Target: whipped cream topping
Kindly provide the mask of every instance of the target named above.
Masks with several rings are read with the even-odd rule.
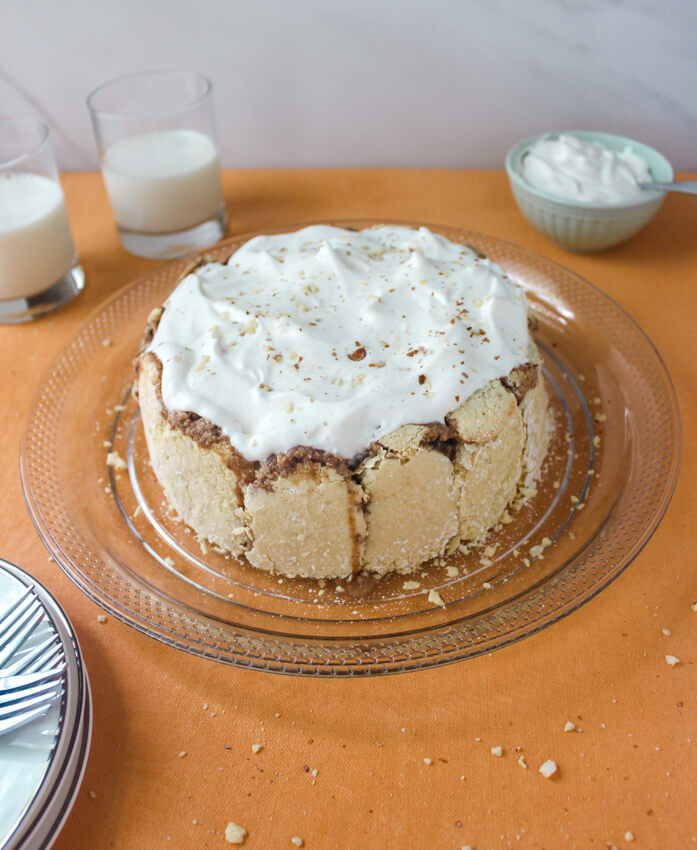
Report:
[[[522,159],[521,173],[525,180],[534,187],[563,199],[596,203],[618,203],[635,201],[644,194],[638,183],[653,181],[647,161],[628,147],[618,153],[597,142],[586,141],[572,135],[561,134],[556,138],[541,139],[531,146]]]
[[[477,390],[528,361],[527,307],[522,290],[494,263],[426,229],[384,226],[357,232],[321,225],[290,233],[256,237],[245,244],[224,264],[210,262],[184,278],[171,294],[149,348],[162,362],[162,397],[168,409],[194,412],[219,426],[237,451],[250,460],[259,460],[302,444],[350,458],[403,424],[440,422]]]

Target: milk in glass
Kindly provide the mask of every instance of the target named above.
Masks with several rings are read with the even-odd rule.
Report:
[[[76,255],[61,187],[50,178],[27,172],[13,172],[0,176],[0,300],[27,298],[45,290],[65,276],[74,264]]]
[[[209,136],[199,132],[185,129],[173,129],[143,134],[124,138],[116,142],[105,151],[102,166],[104,179],[115,219],[120,229],[149,234],[170,233],[191,228],[218,215],[222,204],[222,191],[219,160],[216,146]]]

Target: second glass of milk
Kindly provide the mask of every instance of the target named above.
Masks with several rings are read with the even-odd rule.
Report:
[[[33,320],[66,304],[84,288],[84,275],[78,261],[47,126],[36,119],[0,119],[0,324],[15,324]]]
[[[136,255],[160,259],[176,257],[218,241],[225,234],[226,222],[218,153],[215,139],[210,81],[200,74],[182,71],[150,71],[128,75],[103,85],[90,94],[87,101],[96,135],[104,180],[121,241],[125,249]]]

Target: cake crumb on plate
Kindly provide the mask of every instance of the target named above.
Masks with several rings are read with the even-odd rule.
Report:
[[[437,590],[430,590],[428,596],[428,601],[434,604],[441,605],[439,606],[445,607],[445,603]]]

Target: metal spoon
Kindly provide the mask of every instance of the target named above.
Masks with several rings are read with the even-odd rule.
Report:
[[[649,190],[670,191],[691,194],[697,194],[697,181],[679,181],[666,183],[652,182],[644,182],[638,183],[641,189]]]

